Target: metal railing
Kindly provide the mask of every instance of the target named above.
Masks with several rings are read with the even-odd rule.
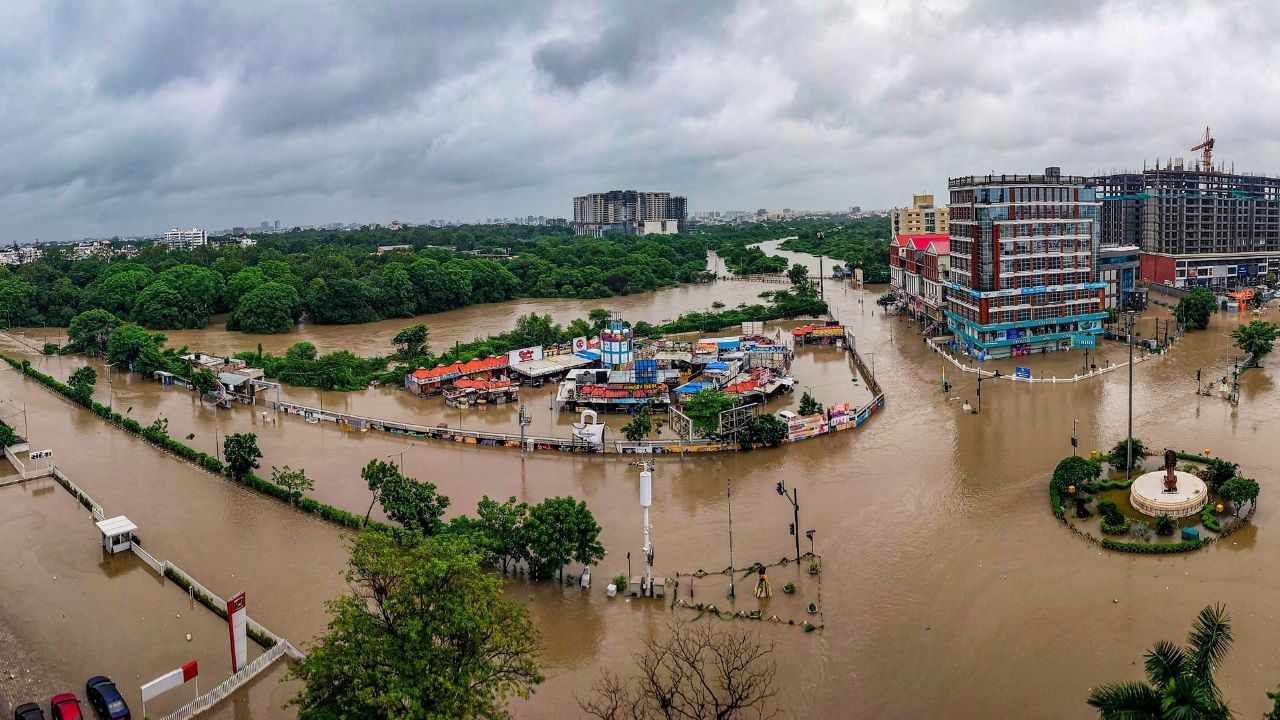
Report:
[[[966,365],[961,362],[937,343],[934,338],[930,338],[925,341],[940,355],[963,372],[976,374],[985,379],[994,379],[1007,380],[1011,382],[1034,383],[1048,383],[1052,384],[1071,383],[1087,380],[1129,366],[1128,361],[1099,368],[1084,373],[1061,377],[1054,376],[1047,378],[1035,378],[1019,377],[1013,374],[1001,374],[997,376],[994,372]],[[1157,357],[1156,352],[1143,356],[1135,357],[1133,361],[1135,365]]]

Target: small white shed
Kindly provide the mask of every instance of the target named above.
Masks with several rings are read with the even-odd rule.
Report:
[[[125,516],[118,516],[100,521],[95,523],[101,532],[103,549],[110,554],[126,551],[131,548],[132,532],[137,529],[136,525]]]

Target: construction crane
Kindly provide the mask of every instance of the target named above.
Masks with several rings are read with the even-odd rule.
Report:
[[[1198,151],[1202,151],[1201,171],[1205,172],[1209,172],[1213,171],[1212,152],[1215,141],[1210,135],[1210,128],[1206,127],[1203,141],[1191,149],[1192,152]]]

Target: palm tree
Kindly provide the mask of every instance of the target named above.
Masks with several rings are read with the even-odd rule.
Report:
[[[1224,720],[1232,716],[1213,677],[1214,670],[1225,656],[1232,641],[1230,621],[1223,605],[1202,608],[1183,648],[1162,639],[1145,655],[1146,682],[1114,682],[1098,687],[1091,692],[1087,702],[1098,710],[1102,720]]]

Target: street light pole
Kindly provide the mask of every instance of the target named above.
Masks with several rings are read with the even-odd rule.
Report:
[[[1129,359],[1128,388],[1128,424],[1127,447],[1127,478],[1132,478],[1133,450],[1133,336],[1135,317],[1134,311],[1128,311],[1126,315],[1127,321],[1127,336]]]
[[[525,431],[526,426],[531,424],[531,418],[527,413],[525,404],[521,403],[519,406],[518,420],[520,435],[520,449],[522,462],[524,458],[526,450]]]
[[[796,561],[798,566],[800,559],[798,509],[798,489],[793,488],[790,495],[788,495],[784,481],[779,481],[776,486],[777,493],[787,499],[791,504],[793,508],[793,522],[791,525],[790,532],[794,537],[795,541]]]
[[[992,375],[984,378],[980,369],[977,384],[978,412],[981,413],[982,407],[982,402],[981,385],[984,380],[992,379],[1001,377],[1001,374],[999,370],[994,371]]]
[[[728,514],[729,526],[728,530],[729,552],[729,558],[730,562],[729,569],[730,582],[729,595],[730,599],[736,597],[735,588],[735,579],[734,560],[733,545],[732,522],[731,483],[731,477],[726,482],[726,494],[728,506]]]

